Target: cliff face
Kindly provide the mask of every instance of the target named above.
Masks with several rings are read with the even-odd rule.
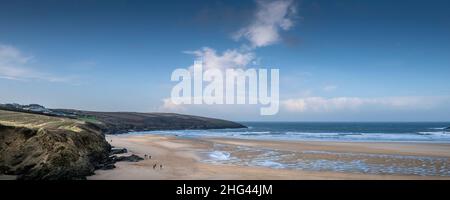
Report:
[[[93,174],[94,170],[109,158],[109,154],[111,147],[106,141],[103,135],[98,127],[92,124],[66,119],[61,120],[37,115],[1,111],[3,118],[6,113],[9,117],[7,118],[18,120],[4,121],[0,116],[0,122],[7,125],[0,124],[0,174],[18,175],[17,179],[43,179],[47,180],[76,179],[83,179],[87,176]],[[32,123],[22,124],[19,120],[29,119]]]

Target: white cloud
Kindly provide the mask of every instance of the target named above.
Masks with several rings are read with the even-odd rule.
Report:
[[[276,43],[280,41],[281,37],[279,32],[282,30],[287,30],[291,29],[294,25],[293,19],[296,13],[296,8],[292,0],[284,0],[266,1],[260,0],[257,1],[258,7],[255,17],[249,26],[245,27],[241,29],[233,35],[234,40],[238,40],[244,38],[248,40],[253,48],[267,46]]]
[[[423,97],[419,96],[412,96],[410,97],[389,97],[371,98],[349,97],[337,97],[333,98],[313,97],[301,98],[284,100],[282,103],[283,108],[290,112],[324,112],[347,111],[356,111],[366,109],[406,109],[415,110],[430,109],[442,104],[450,101],[450,97],[442,96]]]
[[[44,80],[52,82],[62,82],[70,80],[66,77],[60,77],[56,76],[46,73],[34,70],[30,66],[32,62],[33,58],[32,56],[27,56],[23,54],[20,50],[12,46],[0,44],[0,78],[8,79],[13,80],[30,80],[35,79]]]
[[[5,64],[9,63],[18,64],[24,64],[30,61],[33,57],[31,56],[26,56],[22,54],[22,52],[12,46],[0,44],[0,64]]]
[[[166,98],[161,101],[163,101],[163,105],[160,108],[161,111],[168,112],[176,112],[180,111],[185,110],[185,109],[184,105],[176,104],[170,99],[172,98]]]
[[[207,47],[203,47],[202,49],[194,51],[188,51],[184,53],[192,54],[198,59],[203,60],[203,69],[216,69],[239,68],[244,68],[255,60],[255,56],[254,53],[246,51],[240,51],[235,49],[227,50],[221,54],[215,50],[211,48]]]
[[[185,53],[195,55],[197,60],[202,60],[204,69],[211,69],[244,68],[250,64],[259,62],[254,53],[253,48],[267,46],[276,43],[281,39],[279,31],[284,30],[288,30],[292,28],[294,24],[293,19],[296,13],[296,9],[292,0],[259,0],[256,1],[258,5],[255,17],[249,26],[243,28],[233,35],[233,39],[238,40],[245,37],[250,42],[251,46],[243,45],[238,49],[230,49],[226,50],[222,53],[219,53],[215,50],[208,47],[204,47],[199,50],[193,51],[186,51]]]

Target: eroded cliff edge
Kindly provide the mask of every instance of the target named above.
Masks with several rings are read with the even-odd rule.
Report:
[[[83,179],[87,176],[93,174],[94,170],[100,167],[108,158],[111,147],[105,139],[99,127],[95,125],[81,121],[29,114],[0,111],[0,174],[17,175],[17,179],[48,179],[52,180],[71,179]]]

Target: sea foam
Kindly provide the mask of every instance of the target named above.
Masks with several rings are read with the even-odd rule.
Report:
[[[210,153],[209,152],[209,157],[214,160],[221,160],[219,161],[229,160],[230,156],[230,153],[229,152],[219,151],[214,151]]]

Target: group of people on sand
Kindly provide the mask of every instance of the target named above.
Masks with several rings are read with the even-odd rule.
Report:
[[[153,166],[153,169],[157,169],[157,164],[156,162]],[[162,169],[163,167],[162,163],[161,165],[160,163],[159,168]]]
[[[144,154],[144,158],[147,159],[152,159],[152,156],[147,154]],[[158,163],[156,163],[153,165],[153,169],[156,170],[158,166]],[[161,169],[163,169],[163,165],[161,164],[159,164],[159,169],[163,170]],[[112,139],[110,141],[112,144]]]
[[[144,154],[144,158],[147,159],[152,159],[152,156],[150,155]],[[154,171],[156,168],[157,170],[158,164],[158,163],[155,163],[153,166]],[[163,169],[163,165],[161,164],[159,164],[159,169]]]

